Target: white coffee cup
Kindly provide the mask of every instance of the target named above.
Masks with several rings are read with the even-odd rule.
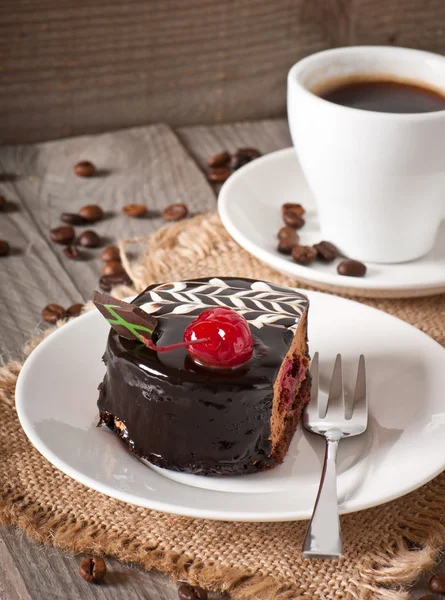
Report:
[[[288,77],[288,118],[293,143],[303,171],[315,198],[319,215],[323,239],[333,242],[347,256],[358,260],[383,263],[396,263],[420,258],[432,249],[445,206],[445,111],[410,114],[395,114],[369,111],[342,106],[318,97],[313,91],[330,81],[363,76],[399,79],[434,88],[445,95],[445,58],[428,52],[402,48],[361,46],[327,50],[302,59],[291,68]]]

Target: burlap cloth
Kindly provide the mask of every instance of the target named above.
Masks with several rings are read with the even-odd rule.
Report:
[[[300,550],[306,522],[252,524],[208,521],[168,515],[132,506],[110,499],[75,482],[50,465],[30,444],[21,429],[14,408],[14,387],[22,364],[14,362],[0,370],[0,405],[2,426],[0,430],[0,521],[22,528],[34,539],[74,551],[102,553],[138,563],[149,569],[157,569],[174,577],[215,590],[226,590],[236,599],[284,600],[373,599],[399,600],[409,597],[408,587],[425,569],[432,568],[445,538],[445,474],[407,496],[382,506],[342,517],[345,556],[337,562],[303,560]],[[124,260],[138,291],[155,281],[214,275],[245,276],[294,286],[296,282],[273,271],[239,248],[227,235],[216,215],[211,214],[169,226],[155,234],[151,239],[122,243],[122,251],[143,246],[145,253],[138,265]],[[445,296],[409,300],[365,300],[366,303],[398,316],[421,329],[441,343],[445,344]],[[132,293],[131,289],[122,288],[115,292],[122,295]],[[24,352],[28,353],[40,340],[34,340]]]

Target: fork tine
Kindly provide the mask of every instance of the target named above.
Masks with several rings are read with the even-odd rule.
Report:
[[[344,413],[345,409],[344,402],[343,381],[342,368],[341,355],[338,353],[335,363],[331,383],[328,400],[326,415],[330,414],[333,417],[335,412],[337,417],[344,418]]]
[[[356,386],[354,395],[353,414],[352,413],[353,418],[360,418],[366,427],[368,416],[368,402],[366,386],[366,378],[365,359],[363,355],[361,355],[359,361],[359,366],[358,368]]]
[[[305,411],[308,413],[308,417],[313,418],[318,418],[319,416],[318,398],[319,380],[319,354],[320,353],[316,352],[311,360],[310,373],[312,381],[311,384],[311,390],[310,401],[307,406]]]
[[[319,382],[319,354],[320,353],[316,352],[311,362],[310,373],[312,381],[311,388],[311,401],[317,402]]]

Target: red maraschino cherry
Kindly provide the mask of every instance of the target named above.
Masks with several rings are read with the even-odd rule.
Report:
[[[206,366],[224,368],[232,368],[240,366],[247,362],[253,355],[253,339],[246,319],[234,310],[226,307],[215,307],[203,311],[186,329],[184,333],[184,342],[168,346],[158,347],[151,340],[143,339],[148,347],[159,352],[164,352],[181,347],[186,347],[187,351],[196,362]]]
[[[191,345],[188,349],[189,354],[197,361],[205,365],[220,367],[236,367],[246,363],[253,355],[253,339],[246,319],[234,310],[226,307],[217,307],[205,310],[184,330],[184,342],[193,342],[201,338],[206,338],[210,341],[201,344]]]

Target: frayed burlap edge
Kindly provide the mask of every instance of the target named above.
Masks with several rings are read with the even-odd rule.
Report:
[[[229,592],[234,599],[283,600],[307,600],[312,596],[321,597],[317,589],[308,589],[303,595],[293,583],[283,583],[268,573],[204,563],[190,556],[167,550],[162,541],[149,545],[135,539],[129,539],[117,527],[99,531],[95,524],[80,521],[71,513],[62,518],[33,504],[10,488],[0,504],[0,523],[13,525],[25,531],[32,539],[74,552],[107,554],[123,561],[137,563],[147,569],[155,569],[176,579],[217,591]],[[357,600],[408,600],[410,587],[425,570],[431,569],[439,558],[440,549],[445,541],[445,476],[441,475],[432,482],[412,494],[393,503],[395,513],[413,506],[413,513],[408,523],[394,525],[390,548],[361,557],[360,567],[355,574],[339,584],[337,596],[325,596]],[[114,295],[124,297],[142,289],[150,282],[179,277],[186,262],[190,267],[206,260],[208,251],[207,242],[211,243],[212,251],[233,252],[237,249],[221,230],[216,216],[198,217],[187,224],[180,223],[161,230],[149,240],[138,240],[146,249],[144,259],[138,265],[130,264],[124,251],[124,264],[135,282],[135,289],[124,286],[114,290]],[[23,363],[14,361],[0,369],[0,407],[11,410],[14,404],[15,383]],[[51,330],[29,342],[24,351],[25,358]],[[171,266],[172,251],[182,265],[177,273]],[[354,514],[342,518],[344,525],[354,525]],[[57,471],[42,458],[42,462],[49,471]],[[196,244],[196,226],[200,232],[200,243]],[[134,245],[133,241],[120,243],[123,251],[129,243]],[[326,561],[320,561],[320,571],[325,570]],[[338,577],[342,573],[341,560],[338,564]]]

